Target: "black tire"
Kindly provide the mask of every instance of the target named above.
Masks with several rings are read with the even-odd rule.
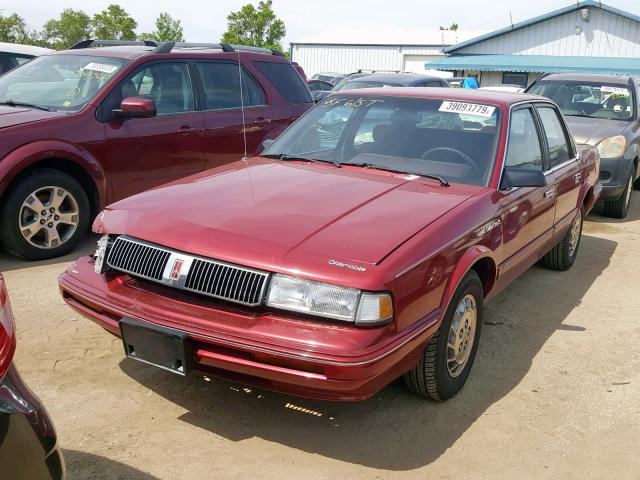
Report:
[[[465,383],[474,362],[479,342],[482,324],[483,298],[483,288],[479,276],[472,269],[463,279],[458,286],[438,332],[427,345],[422,358],[414,368],[405,374],[404,379],[409,389],[418,394],[435,401],[445,401],[458,393]],[[469,356],[460,373],[455,377],[450,374],[447,364],[448,354],[448,334],[457,309],[460,303],[468,295],[472,295],[475,301],[476,309],[476,324],[473,344]]]
[[[6,251],[20,258],[27,260],[40,260],[57,257],[68,253],[75,248],[85,235],[89,226],[91,213],[87,194],[78,182],[68,175],[53,169],[38,169],[10,190],[3,200],[0,209],[0,240]],[[20,225],[23,204],[33,192],[48,187],[56,187],[64,189],[71,198],[65,196],[65,202],[75,202],[78,212],[75,230],[66,225],[55,226],[63,231],[59,244],[48,248],[35,246],[22,235]]]
[[[579,248],[581,240],[583,221],[582,212],[579,210],[577,215],[572,224],[560,243],[558,244],[543,257],[544,264],[547,268],[559,271],[566,271],[574,264]],[[575,248],[571,249],[573,238],[574,228],[578,229],[578,236]]]
[[[631,198],[631,193],[633,190],[633,182],[634,178],[632,173],[628,178],[626,187],[620,196],[617,200],[609,201],[604,202],[604,214],[609,217],[621,219],[626,217]]]

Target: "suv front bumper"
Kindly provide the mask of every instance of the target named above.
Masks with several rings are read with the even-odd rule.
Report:
[[[618,158],[600,159],[600,181],[602,184],[602,192],[599,201],[617,200],[622,195],[628,181],[629,175],[634,172],[634,165],[632,161],[624,157]]]
[[[419,359],[427,342],[437,331],[437,311],[401,332],[396,332],[394,324],[368,329],[310,319],[290,317],[273,313],[244,311],[220,302],[213,302],[166,287],[159,288],[122,274],[109,279],[94,272],[92,260],[83,256],[60,277],[59,284],[64,300],[77,311],[115,335],[120,336],[119,320],[126,318],[187,333],[193,352],[193,368],[209,375],[284,393],[325,400],[359,400],[366,399],[413,367]]]

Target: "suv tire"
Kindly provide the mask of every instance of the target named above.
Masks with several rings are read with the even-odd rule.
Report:
[[[7,252],[26,260],[41,260],[64,255],[76,247],[87,231],[90,220],[90,206],[87,194],[78,182],[68,175],[53,169],[39,169],[23,180],[7,193],[0,208],[0,241]]]
[[[483,288],[479,277],[474,270],[467,273],[455,291],[442,323],[438,331],[426,346],[423,356],[415,367],[404,375],[404,379],[409,389],[416,393],[435,401],[443,401],[455,396],[465,383],[473,364],[478,346],[482,324],[483,296]],[[456,345],[463,348],[451,360],[449,353],[455,352]],[[458,354],[465,362],[457,363]],[[473,320],[470,315],[476,315]]]
[[[624,218],[627,214],[632,192],[633,190],[634,178],[633,174],[630,174],[627,181],[625,189],[617,200],[609,201],[604,202],[604,212],[606,216],[620,219]]]

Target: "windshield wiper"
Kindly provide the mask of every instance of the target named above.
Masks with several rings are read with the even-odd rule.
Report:
[[[335,161],[327,160],[305,157],[299,155],[279,154],[261,154],[260,156],[272,159],[275,159],[285,161],[305,161],[310,162],[331,163],[337,167],[341,166],[339,162]]]
[[[52,111],[52,109],[45,107],[37,105],[24,102],[18,102],[11,100],[7,100],[3,102],[0,102],[0,105],[8,105],[14,107],[26,107],[33,108],[46,111]]]
[[[382,170],[394,173],[409,175],[416,175],[425,178],[433,179],[438,181],[443,187],[449,187],[450,185],[446,178],[440,175],[435,174],[421,173],[408,172],[390,168],[382,166],[375,164],[363,162],[364,163],[345,163],[345,165],[375,169]]]

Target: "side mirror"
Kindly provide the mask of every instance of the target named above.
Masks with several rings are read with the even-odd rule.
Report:
[[[508,166],[504,169],[500,187],[501,190],[505,190],[510,188],[525,187],[543,187],[547,185],[545,174],[540,170],[536,170],[527,168],[513,167]]]
[[[260,154],[269,148],[275,141],[275,139],[265,139],[262,143],[258,154]]]
[[[148,118],[156,115],[156,110],[154,102],[152,100],[138,97],[128,97],[123,99],[120,105],[120,109],[114,109],[113,111],[116,116],[120,118]]]

